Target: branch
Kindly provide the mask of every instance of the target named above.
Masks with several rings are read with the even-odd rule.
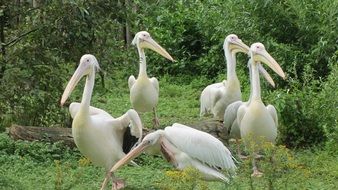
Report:
[[[19,40],[25,36],[27,36],[27,35],[40,29],[41,28],[36,28],[32,30],[31,30],[20,35],[16,38],[12,40],[7,43],[4,43],[3,46],[4,47],[10,46],[9,47],[16,44]]]
[[[32,11],[34,11],[41,8],[41,6],[38,7],[32,8],[31,8],[27,10],[27,11],[23,13],[20,11],[18,12],[20,13],[14,13],[16,14],[12,15],[11,19],[12,17],[12,19],[19,16],[23,16],[27,14]]]

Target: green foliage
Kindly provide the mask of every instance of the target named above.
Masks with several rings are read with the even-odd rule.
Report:
[[[292,92],[284,92],[272,93],[276,96],[275,106],[279,113],[279,117],[280,125],[278,126],[279,136],[279,143],[284,144],[289,147],[305,147],[310,146],[317,145],[325,140],[325,135],[323,127],[319,125],[319,121],[316,116],[317,112],[313,112],[313,102],[307,100],[312,100],[314,95],[310,88],[304,88],[303,90],[299,90]]]
[[[67,159],[76,159],[80,157],[80,153],[76,150],[72,150],[61,143],[54,143],[54,144],[38,142],[15,141],[12,139],[10,139],[8,135],[0,132],[0,151],[1,155],[10,155],[18,157],[21,159],[26,159],[31,160],[35,162],[53,162],[54,160]]]
[[[328,140],[327,142],[327,146],[335,155],[338,151],[338,123],[337,119],[338,113],[338,98],[337,100],[338,94],[337,90],[338,82],[338,51],[336,51],[336,54],[331,61],[331,66],[332,70],[326,82],[321,85],[322,89],[318,95],[316,95],[318,99],[314,107],[313,113],[316,113],[316,117],[319,121],[319,125],[324,129],[326,136]]]
[[[279,143],[287,145],[289,147],[304,147],[318,145],[327,140],[331,145],[333,150],[335,150],[337,139],[336,133],[337,129],[337,111],[338,101],[336,100],[337,92],[335,89],[338,84],[337,81],[337,57],[335,54],[330,61],[332,65],[329,67],[332,71],[326,80],[313,80],[313,70],[309,69],[303,76],[304,83],[302,85],[296,81],[289,79],[291,86],[288,90],[275,90],[267,95],[266,99],[273,103],[278,111],[279,115],[280,126],[278,127],[279,133]]]

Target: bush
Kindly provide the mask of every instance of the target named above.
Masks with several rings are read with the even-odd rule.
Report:
[[[73,150],[68,147],[63,145],[61,142],[52,144],[50,143],[37,142],[33,142],[21,141],[22,140],[15,141],[6,134],[0,132],[0,155],[15,155],[24,158],[32,160],[36,162],[54,162],[54,160],[69,159],[80,159],[80,152],[75,149]]]

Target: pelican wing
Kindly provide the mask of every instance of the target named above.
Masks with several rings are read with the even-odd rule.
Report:
[[[159,91],[159,84],[158,80],[154,77],[150,78],[152,79],[149,79],[152,84],[157,91],[158,93]]]
[[[222,97],[222,91],[219,89],[213,89],[212,92],[211,99],[211,103],[212,109],[216,104]]]
[[[202,116],[211,111],[212,106],[214,105],[213,101],[215,96],[213,96],[217,93],[218,89],[224,86],[224,83],[222,82],[218,83],[215,83],[207,86],[202,92],[200,98],[200,116]]]
[[[106,118],[109,119],[113,119],[113,118],[110,114],[103,110],[92,106],[90,106],[89,109],[89,115],[95,115],[100,114]],[[69,107],[69,111],[71,115],[72,118],[74,118],[77,113],[80,109],[80,106],[81,104],[77,102],[72,102]]]
[[[128,86],[130,90],[134,84],[135,84],[136,80],[134,76],[132,75],[131,75],[128,80]]]
[[[237,120],[239,128],[241,126],[241,122],[247,110],[247,106],[246,105],[242,105],[238,108],[237,115]]]
[[[266,107],[269,113],[272,117],[275,123],[276,129],[278,126],[278,119],[277,112],[274,106],[273,105],[270,105],[266,106]]]
[[[237,112],[239,108],[243,103],[242,101],[236,101],[227,106],[224,116],[224,120],[223,124],[225,128],[226,129],[230,132],[232,126],[234,122],[238,122],[236,120],[237,116]]]
[[[129,127],[130,127],[131,135],[135,136],[135,137],[139,138],[138,142],[140,142],[142,138],[142,123],[140,118],[137,112],[133,109],[129,109],[125,114],[114,120],[111,120],[111,123],[114,123],[113,126],[118,126],[122,129],[121,130],[126,128]]]
[[[233,158],[230,151],[223,145],[221,141],[209,134],[192,128],[181,124],[176,123],[169,127],[165,127],[165,135],[168,140],[179,149],[187,154],[191,157],[198,160],[203,163],[205,163],[214,168],[219,169],[219,168],[223,169],[227,169],[233,172],[236,167],[234,163]]]

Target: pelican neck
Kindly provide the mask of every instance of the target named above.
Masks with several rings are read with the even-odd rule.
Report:
[[[260,81],[258,68],[258,64],[256,64],[252,59],[251,78],[251,86],[252,94],[251,98],[254,99],[261,99],[261,94]]]
[[[138,76],[141,77],[143,76],[147,77],[146,66],[146,59],[145,55],[144,50],[145,49],[141,48],[138,47],[139,59],[140,65],[139,69],[139,73]]]
[[[227,80],[230,81],[234,80],[238,80],[236,73],[236,55],[235,53],[231,53],[227,47],[224,51],[226,59],[227,65]]]
[[[91,100],[93,89],[95,81],[95,68],[93,67],[91,72],[90,72],[86,78],[86,81],[83,94],[82,97],[81,105],[80,107],[80,111],[83,112],[89,113],[89,108]]]

